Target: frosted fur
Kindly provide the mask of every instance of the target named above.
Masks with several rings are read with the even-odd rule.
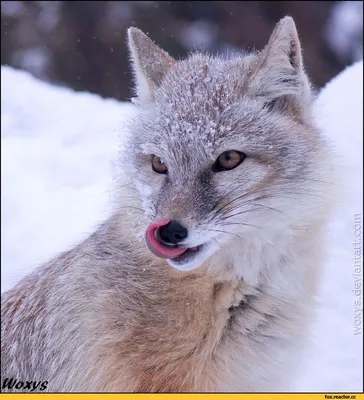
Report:
[[[73,249],[60,255],[25,278],[2,297],[2,379],[13,376],[26,380],[48,380],[48,391],[138,391],[145,392],[238,391],[288,391],[301,352],[307,339],[324,252],[324,230],[334,192],[330,151],[311,117],[311,91],[302,64],[300,46],[292,18],[285,18],[278,25],[262,53],[226,58],[195,54],[182,61],[175,61],[136,28],[129,29],[129,43],[139,95],[135,117],[130,121],[130,138],[123,153],[122,163],[125,174],[121,174],[115,212],[94,234]],[[206,245],[207,250],[184,272],[176,270],[174,263],[156,258],[139,237],[153,220],[166,216],[180,220],[189,230],[186,246]],[[211,165],[221,152],[232,149],[246,152],[247,159],[234,170],[218,173],[211,172]],[[168,167],[169,175],[158,175],[151,170],[151,153],[160,156]]]

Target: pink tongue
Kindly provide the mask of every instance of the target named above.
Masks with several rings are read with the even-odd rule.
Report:
[[[185,252],[188,248],[174,248],[166,246],[159,242],[155,237],[155,231],[159,228],[165,226],[169,223],[169,219],[164,219],[155,222],[150,225],[147,230],[146,235],[146,242],[151,252],[158,257],[168,259],[172,259],[177,257]]]

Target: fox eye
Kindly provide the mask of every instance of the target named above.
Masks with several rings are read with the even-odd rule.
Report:
[[[152,155],[152,168],[154,172],[161,174],[167,174],[168,170],[166,166],[159,156]]]
[[[244,153],[238,151],[232,150],[231,150],[221,153],[213,165],[212,169],[214,172],[218,172],[228,170],[234,169],[235,168],[243,162],[245,158],[246,157]]]

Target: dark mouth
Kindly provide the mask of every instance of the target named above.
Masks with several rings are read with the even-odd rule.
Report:
[[[183,264],[190,261],[191,260],[200,252],[204,245],[200,245],[198,246],[189,248],[183,253],[177,257],[173,258],[173,263],[179,264]]]

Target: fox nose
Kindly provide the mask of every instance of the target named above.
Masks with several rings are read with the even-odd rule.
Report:
[[[176,245],[185,239],[188,235],[188,230],[176,220],[171,220],[168,224],[163,226],[158,229],[158,236],[162,243],[169,245]]]

